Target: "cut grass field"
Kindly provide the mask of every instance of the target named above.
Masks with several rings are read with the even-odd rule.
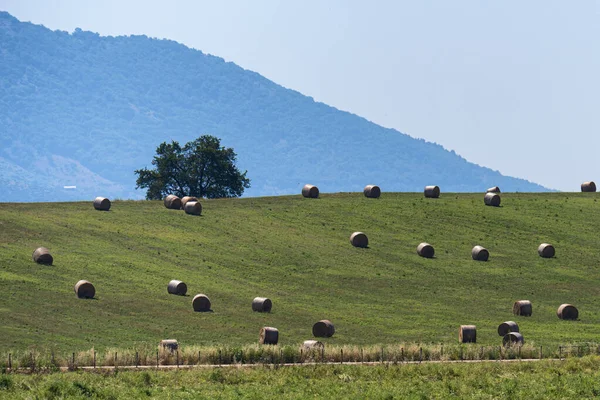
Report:
[[[0,399],[15,399],[43,398],[48,399],[78,398],[115,399],[143,399],[147,398],[168,399],[240,399],[293,399],[316,398],[339,399],[392,399],[396,398],[427,399],[455,398],[460,399],[571,399],[594,398],[600,395],[600,357],[586,357],[564,361],[551,361],[500,363],[496,362],[480,363],[366,366],[341,366],[325,365],[294,367],[221,368],[161,371],[129,371],[88,373],[9,374],[0,376]]]
[[[527,343],[552,346],[564,343],[598,341],[600,330],[600,258],[597,233],[600,222],[600,206],[595,193],[502,194],[502,207],[484,207],[482,194],[444,194],[438,199],[426,199],[419,193],[384,193],[380,199],[369,199],[358,193],[324,194],[318,200],[294,196],[203,201],[203,215],[198,217],[165,208],[159,201],[114,201],[110,212],[94,211],[92,202],[0,204],[0,351],[48,349],[63,352],[156,345],[161,339],[175,338],[183,345],[214,346],[241,346],[257,342],[261,326],[278,327],[281,345],[297,345],[311,337],[312,323],[327,318],[335,324],[336,334],[323,342],[338,345],[362,345],[416,342],[425,344],[456,343],[459,324],[476,324],[478,345],[501,345],[496,329],[501,322],[516,319]],[[79,300],[72,289],[79,279],[87,279],[97,287],[95,300]],[[190,302],[196,293],[204,293],[211,298],[213,313],[194,313]],[[52,266],[37,265],[31,259],[31,252],[40,245],[49,248],[55,260]],[[555,310],[562,303],[575,304],[580,313],[578,321],[559,321]],[[523,298],[533,302],[533,317],[513,317],[512,303]],[[251,302],[256,295],[271,298],[274,310],[267,314],[251,312]],[[166,286],[172,278],[187,282],[189,297],[168,295]],[[369,249],[352,248],[348,237],[357,230],[369,236]],[[427,260],[416,255],[416,247],[423,240],[435,246],[436,258]],[[490,251],[489,262],[473,262],[469,251],[478,243]],[[538,245],[544,241],[556,246],[556,258],[543,259],[536,254]]]

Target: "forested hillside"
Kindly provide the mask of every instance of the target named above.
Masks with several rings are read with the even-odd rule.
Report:
[[[304,183],[318,184],[322,192],[359,191],[368,183],[377,183],[385,191],[419,191],[427,184],[439,184],[443,191],[481,191],[489,186],[498,185],[505,191],[539,191],[545,188],[523,180],[503,176],[497,172],[475,165],[441,147],[377,125],[357,116],[317,102],[295,91],[284,88],[254,72],[172,41],[152,39],[145,36],[109,37],[77,30],[71,34],[19,21],[7,13],[0,13],[0,201],[40,201],[86,199],[97,195],[126,198],[143,198],[143,192],[135,190],[135,170],[149,165],[159,142],[174,140],[184,143],[206,133],[221,137],[223,145],[236,149],[240,170],[247,170],[252,184],[246,195],[297,194]],[[64,190],[64,185],[76,185],[76,190]]]

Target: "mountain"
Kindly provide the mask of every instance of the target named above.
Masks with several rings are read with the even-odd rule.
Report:
[[[236,149],[239,169],[246,170],[253,186],[244,193],[251,196],[298,193],[305,183],[317,184],[322,192],[359,191],[368,183],[379,184],[384,191],[421,191],[424,185],[437,184],[445,191],[480,191],[497,184],[504,191],[543,191],[542,186],[478,166],[439,145],[416,139],[392,129],[386,129],[351,113],[341,111],[277,84],[252,71],[169,40],[161,40],[140,36],[105,37],[78,29],[71,34],[20,21],[5,12],[0,13],[0,201],[46,201],[86,199],[99,195],[115,198],[140,198],[145,193],[135,190],[135,170],[149,166],[157,145],[164,141],[177,140],[182,144],[206,133],[220,137],[223,145]],[[73,191],[63,186],[77,186]]]

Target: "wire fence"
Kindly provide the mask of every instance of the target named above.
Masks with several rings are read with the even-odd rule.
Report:
[[[324,346],[308,347],[302,346],[252,345],[240,347],[214,347],[182,346],[172,350],[161,347],[157,348],[146,345],[136,349],[106,349],[102,351],[91,350],[68,353],[55,351],[32,350],[0,353],[0,372],[5,373],[13,371],[74,370],[79,368],[132,367],[194,366],[243,365],[268,365],[319,363],[388,363],[397,364],[410,362],[510,360],[537,359],[561,359],[591,355],[600,355],[600,343],[583,343],[543,347],[534,345],[488,346],[481,346],[474,344],[447,345],[421,345],[417,344],[374,346]]]

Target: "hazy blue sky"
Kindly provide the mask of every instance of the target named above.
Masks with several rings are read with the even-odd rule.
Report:
[[[168,38],[236,63],[244,68],[256,71],[276,82],[343,110],[350,111],[382,125],[441,144],[474,162],[510,175],[522,177],[559,190],[576,191],[583,180],[600,180],[600,163],[595,158],[600,142],[600,1],[426,1],[357,1],[347,0],[271,1],[41,0],[0,0],[0,8],[23,20],[71,32],[77,27],[107,35],[145,34],[152,37]]]

